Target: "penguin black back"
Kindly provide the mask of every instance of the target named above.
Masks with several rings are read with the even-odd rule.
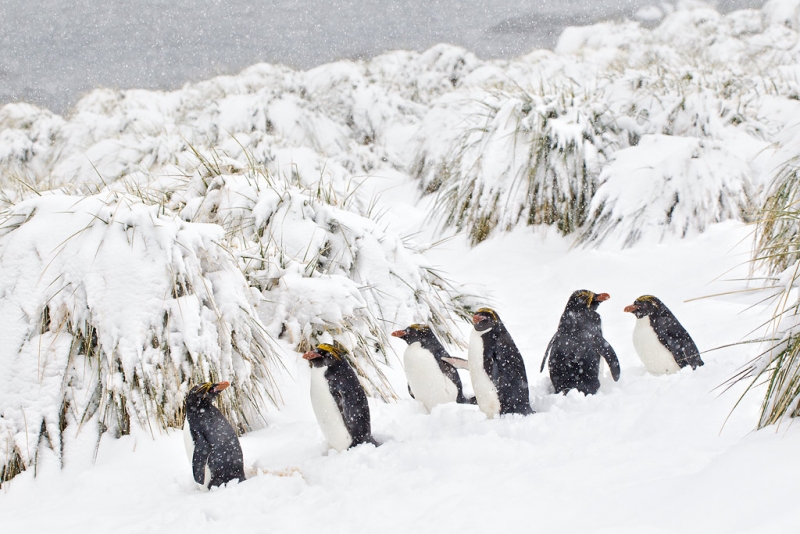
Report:
[[[615,381],[619,379],[620,369],[616,353],[602,335],[601,319],[596,310],[600,303],[611,297],[606,293],[596,294],[586,289],[573,292],[562,315],[556,332],[545,351],[540,370],[544,369],[545,362],[549,359],[549,375],[556,392],[564,393],[574,388],[586,394],[595,394],[600,386],[598,375],[601,357],[605,359]]]
[[[419,342],[422,348],[430,352],[435,359],[443,375],[455,384],[457,392],[456,402],[464,404],[475,404],[474,396],[468,399],[464,396],[462,383],[455,366],[442,359],[451,357],[428,325],[413,324],[403,330],[399,330],[392,333],[392,336],[401,338],[409,345]]]
[[[496,312],[489,308],[481,308],[473,315],[473,323],[474,329],[478,336],[472,336],[470,343],[470,370],[472,375],[473,355],[473,340],[482,344],[482,371],[491,381],[496,389],[498,401],[500,405],[499,414],[513,413],[526,415],[534,413],[530,404],[528,382],[524,361],[510,334]],[[478,405],[482,400],[478,398]],[[477,380],[473,379],[473,385]],[[476,396],[478,390],[476,386]]]
[[[204,484],[206,465],[211,475],[209,486],[218,486],[235,479],[245,481],[242,450],[236,432],[220,411],[213,405],[213,401],[219,393],[229,386],[229,382],[209,383],[194,386],[185,397],[185,413],[194,446],[192,462],[193,477],[198,484]]]
[[[680,368],[690,366],[694,369],[705,364],[700,356],[697,346],[687,331],[662,301],[653,295],[643,295],[635,300],[633,304],[626,307],[623,311],[632,313],[639,319],[647,317],[659,341],[672,355]]]
[[[318,368],[325,368],[324,375],[331,396],[335,402],[347,431],[352,441],[346,448],[353,447],[362,443],[371,443],[377,446],[378,442],[371,436],[371,421],[369,408],[365,391],[361,385],[355,372],[346,359],[347,350],[336,341],[332,344],[320,343],[315,349],[304,354],[303,358],[309,361],[310,366]]]

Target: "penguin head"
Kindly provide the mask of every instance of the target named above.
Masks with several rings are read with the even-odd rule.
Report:
[[[642,318],[646,316],[657,315],[665,308],[662,302],[657,298],[651,295],[643,295],[636,299],[634,303],[624,308],[624,312],[633,313],[638,318]]]
[[[423,340],[428,340],[433,334],[429,326],[420,324],[412,324],[405,329],[392,332],[391,336],[400,338],[407,342],[410,346],[412,343],[419,342],[422,344]]]
[[[343,361],[348,352],[346,348],[339,343],[335,341],[331,344],[325,343],[321,343],[314,349],[303,354],[303,359],[308,360],[311,367],[326,367],[334,364],[337,362]]]
[[[597,294],[588,290],[578,290],[573,292],[567,304],[566,309],[570,311],[579,311],[588,310],[595,311],[601,302],[608,300],[611,296],[607,293],[601,293]]]
[[[225,381],[217,383],[207,382],[192,387],[186,396],[185,403],[187,409],[195,407],[203,407],[211,404],[218,394],[231,385],[228,381]]]
[[[501,322],[496,312],[490,308],[479,308],[473,316],[473,324],[476,331],[481,332],[487,331],[493,328]]]

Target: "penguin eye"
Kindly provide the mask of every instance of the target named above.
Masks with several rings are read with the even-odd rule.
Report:
[[[476,315],[480,315],[484,316],[488,318],[491,318],[497,321],[497,316],[493,309],[489,308],[481,308],[476,311]]]

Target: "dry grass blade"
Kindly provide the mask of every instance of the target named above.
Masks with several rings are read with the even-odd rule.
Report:
[[[797,417],[800,413],[800,321],[800,303],[797,299],[797,288],[800,284],[800,176],[798,164],[800,159],[794,157],[776,172],[771,192],[757,221],[756,230],[756,245],[753,254],[753,279],[761,278],[764,284],[769,283],[764,289],[774,292],[766,297],[772,304],[772,318],[766,325],[768,332],[767,348],[728,382],[734,383],[743,380],[750,380],[743,396],[758,386],[766,385],[757,427],[761,428],[779,423],[786,418]],[[759,271],[767,276],[758,276]]]

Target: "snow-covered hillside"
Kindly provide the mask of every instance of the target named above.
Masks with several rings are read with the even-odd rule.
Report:
[[[774,308],[752,276],[765,275],[793,306],[797,249],[792,243],[771,265],[752,268],[753,221],[765,204],[792,211],[800,112],[800,0],[771,0],[763,9],[721,14],[704,4],[683,3],[652,30],[627,21],[566,30],[554,52],[539,50],[511,61],[482,61],[463,49],[441,44],[423,53],[393,52],[364,62],[341,61],[303,72],[265,64],[170,92],[95,90],[66,118],[24,103],[0,107],[0,189],[5,207],[0,225],[0,312],[5,325],[0,351],[0,416],[1,513],[4,527],[70,530],[190,530],[218,526],[282,532],[469,531],[525,528],[566,532],[790,532],[800,519],[791,502],[800,484],[790,475],[800,435],[788,420],[756,434],[765,388],[757,384],[732,411],[748,383],[728,383],[765,348],[738,342],[761,337]],[[401,363],[403,344],[387,335],[414,322],[429,323],[454,355],[464,356],[471,311],[488,303],[500,313],[525,358],[536,415],[487,420],[474,405],[441,406],[429,414],[407,394]],[[619,383],[606,378],[597,396],[555,396],[539,364],[569,295],[577,288],[612,294],[600,308],[606,336],[617,351],[623,372]],[[334,339],[347,347],[370,398],[374,432],[383,445],[329,453],[311,411],[304,349]],[[220,404],[242,436],[248,481],[207,492],[196,490],[183,450],[181,400],[192,383],[228,379]],[[646,374],[630,343],[634,320],[621,310],[642,294],[655,294],[670,306],[703,350],[704,367],[660,378]],[[800,235],[791,213],[774,226],[760,226],[759,235]],[[797,320],[788,318],[778,334],[791,341]],[[100,517],[85,506],[100,503]]]

